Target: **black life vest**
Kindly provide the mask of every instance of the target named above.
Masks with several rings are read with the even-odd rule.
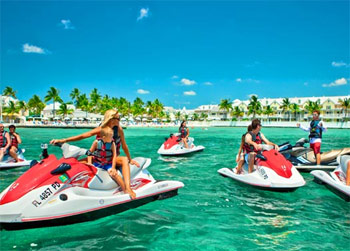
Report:
[[[310,131],[309,138],[322,138],[322,128],[319,126],[320,120],[312,120],[310,124]]]
[[[187,135],[187,127],[186,126],[184,127],[180,127],[179,130],[180,135],[181,133],[181,138],[185,138]]]
[[[256,143],[257,144],[262,144],[262,141],[260,136],[260,132],[256,135],[250,131],[251,132],[246,132],[249,133],[252,137],[252,141]],[[243,147],[247,154],[248,153],[252,152],[255,151],[253,152],[257,152],[259,151],[255,149],[254,146],[251,145],[245,142]]]
[[[94,162],[97,162],[104,165],[107,164],[111,164],[113,159],[113,154],[112,150],[113,140],[112,142],[104,143],[102,139],[98,139],[97,142],[97,147],[93,154],[94,156]]]
[[[0,147],[5,147],[7,143],[6,132],[7,131],[3,131],[0,135]]]
[[[12,146],[16,147],[17,149],[18,147],[18,141],[16,136],[10,133],[11,145]]]

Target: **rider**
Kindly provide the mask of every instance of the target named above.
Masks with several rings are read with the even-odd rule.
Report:
[[[310,132],[309,136],[310,146],[310,147],[313,151],[315,155],[317,165],[320,165],[321,161],[321,155],[320,148],[321,150],[322,133],[327,130],[326,129],[324,122],[319,119],[319,117],[320,111],[316,110],[314,110],[312,114],[313,115],[313,119],[310,123],[310,127],[304,127],[298,123],[297,122],[297,127],[298,127],[305,131]]]
[[[249,131],[250,132],[252,130],[252,126],[250,124],[247,128],[247,132],[243,134],[241,138],[241,142],[240,146],[239,151],[236,158],[237,168],[237,174],[240,174],[245,161],[244,158],[245,153],[244,149],[245,137]]]
[[[245,160],[249,167],[247,172],[251,173],[253,169],[255,160],[255,156],[261,149],[262,151],[262,142],[263,142],[268,145],[272,145],[278,152],[279,148],[276,144],[275,144],[269,141],[260,131],[262,126],[260,120],[258,119],[254,119],[251,124],[252,127],[252,131],[250,131],[246,134],[245,139],[245,143],[244,148],[246,152],[245,156]]]
[[[179,133],[181,134],[180,136],[183,143],[185,147],[185,148],[189,148],[188,145],[187,140],[188,142],[189,130],[187,126],[186,128],[186,121],[182,121],[182,122],[179,128]]]
[[[4,125],[0,123],[0,160],[1,162],[3,158],[8,152],[8,150],[11,144],[10,138],[9,134],[5,131],[4,130]]]
[[[350,155],[342,155],[344,156],[340,156],[340,165],[346,177],[346,185],[349,186],[350,186]]]
[[[106,170],[109,174],[120,186],[124,192],[129,193],[131,197],[135,197],[135,193],[131,190],[126,190],[125,184],[122,178],[118,174],[116,168],[117,155],[115,143],[113,139],[113,130],[109,127],[105,127],[101,129],[100,138],[96,139],[91,146],[90,151],[94,155],[88,157],[88,163],[93,165],[99,168]]]
[[[100,135],[101,128],[107,126],[113,129],[113,138],[116,143],[116,154],[117,152],[116,165],[118,166],[122,166],[124,181],[125,179],[125,185],[127,189],[130,188],[130,170],[129,163],[140,167],[139,163],[131,158],[128,147],[126,143],[124,133],[122,127],[119,122],[120,121],[120,117],[116,109],[111,109],[106,111],[104,115],[104,119],[100,126],[82,134],[64,139],[54,139],[50,141],[51,144],[62,143],[62,144],[68,142],[81,140],[93,136],[99,137]],[[119,149],[120,143],[126,156],[119,156]]]
[[[10,125],[9,128],[10,139],[11,144],[9,150],[9,155],[17,162],[21,161],[23,160],[19,159],[17,153],[18,149],[18,145],[22,143],[21,137],[20,137],[18,133],[15,132],[16,128],[15,125]]]

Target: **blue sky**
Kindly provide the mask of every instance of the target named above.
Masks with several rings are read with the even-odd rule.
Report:
[[[63,99],[69,101],[69,94],[75,86],[87,94],[96,86],[102,95],[106,94],[117,97],[125,97],[131,102],[138,96],[145,101],[157,98],[166,106],[194,108],[203,104],[218,104],[222,98],[239,99],[248,99],[252,93],[260,97],[330,96],[350,94],[349,1],[281,1],[149,1],[1,1],[1,60],[0,91],[9,85],[16,90],[18,98],[26,101],[35,94],[43,98],[51,85],[58,88]]]

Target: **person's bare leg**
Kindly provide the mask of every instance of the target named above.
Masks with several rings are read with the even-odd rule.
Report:
[[[240,159],[237,166],[237,174],[240,174],[242,170],[242,168],[244,164],[245,160],[244,162],[244,159]]]
[[[321,163],[321,154],[319,153],[317,154],[316,155],[316,161],[317,165],[320,165]]]
[[[122,177],[117,174],[113,174],[113,173],[110,168],[108,171],[109,174],[113,179],[121,188],[124,192],[126,191],[125,186],[125,184],[122,178]]]
[[[255,153],[250,152],[248,157],[249,163],[248,173],[251,173],[253,171],[255,158]]]
[[[13,147],[11,147],[9,151],[9,155],[13,158],[14,158],[15,161],[18,162],[17,148]]]
[[[0,161],[2,161],[4,154],[2,150],[0,150]]]
[[[350,184],[350,161],[348,161],[347,166],[346,181],[346,185],[349,186]]]
[[[125,186],[125,192],[129,194],[132,200],[136,198],[136,196],[135,192],[131,189],[130,184],[130,167],[128,161],[129,160],[125,157],[118,156],[116,159],[117,163],[118,166],[122,166],[122,172],[124,180]]]
[[[183,142],[185,146],[185,148],[189,148],[187,142],[188,141],[184,138],[183,137]]]

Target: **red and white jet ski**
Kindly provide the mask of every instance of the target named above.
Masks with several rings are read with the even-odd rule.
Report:
[[[282,191],[293,191],[300,187],[305,185],[306,183],[303,178],[295,167],[287,160],[280,153],[273,149],[265,151],[264,150],[261,154],[257,154],[256,164],[252,173],[248,173],[248,165],[244,164],[241,174],[237,174],[237,168],[222,168],[218,170],[219,174],[225,177],[229,177],[240,182],[265,190]]]
[[[30,166],[33,160],[26,160],[23,154],[25,151],[25,149],[18,149],[17,153],[18,157],[21,161],[17,162],[8,154],[5,155],[0,163],[0,170],[4,170],[9,169],[26,166]]]
[[[15,229],[32,228],[46,226],[64,225],[74,223],[92,220],[105,216],[118,213],[128,209],[137,207],[155,200],[168,198],[176,195],[178,189],[185,185],[180,181],[155,180],[146,168],[152,163],[150,158],[135,158],[141,167],[130,166],[131,186],[137,197],[132,201],[129,195],[124,193],[113,179],[109,175],[106,171],[80,162],[76,159],[88,152],[84,149],[63,143],[62,147],[64,157],[58,160],[54,155],[43,154],[45,158],[28,170],[0,194],[0,228]]]
[[[192,153],[201,151],[205,149],[205,147],[201,145],[197,146],[194,145],[194,138],[190,137],[188,137],[188,148],[187,149],[181,141],[180,135],[181,134],[177,133],[175,134],[170,134],[169,138],[166,138],[165,141],[158,150],[157,153],[164,156],[177,156],[190,154]]]
[[[337,168],[332,172],[328,172],[320,170],[315,170],[310,173],[314,176],[316,182],[324,185],[331,191],[348,202],[350,202],[350,186],[346,186],[346,173],[347,169],[346,160],[348,160],[349,156],[348,155],[345,155],[338,157],[337,160],[339,164]]]

